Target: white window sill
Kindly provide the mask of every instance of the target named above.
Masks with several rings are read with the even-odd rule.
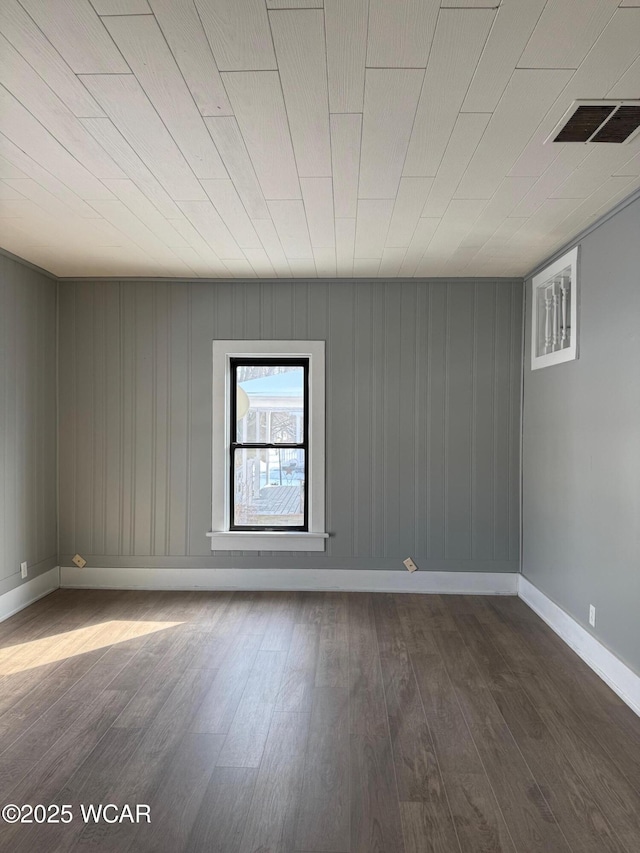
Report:
[[[264,551],[301,551],[317,552],[325,550],[325,542],[328,537],[328,533],[306,532],[266,531],[214,531],[207,534],[211,541],[211,551],[221,550]]]

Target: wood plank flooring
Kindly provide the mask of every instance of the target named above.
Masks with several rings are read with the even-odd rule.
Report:
[[[214,853],[597,853],[636,853],[640,848],[640,720],[518,598],[302,592],[278,593],[92,591],[58,590],[0,625],[0,803],[70,805],[75,819],[65,824],[0,824],[0,850],[175,853],[205,850]],[[83,822],[79,804],[149,804],[152,823]]]

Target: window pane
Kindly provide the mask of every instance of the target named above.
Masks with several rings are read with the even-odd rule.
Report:
[[[244,442],[281,443],[300,443],[304,441],[304,372],[302,367],[283,364],[266,366],[252,365],[239,365],[236,371],[237,395],[237,440],[240,444]]]
[[[234,450],[234,523],[241,526],[292,527],[302,527],[304,523],[305,450],[292,448],[272,449],[243,448]]]

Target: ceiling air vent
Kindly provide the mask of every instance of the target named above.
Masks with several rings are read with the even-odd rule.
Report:
[[[627,140],[640,126],[640,106],[620,106],[607,122],[600,128],[591,141],[595,142],[610,143],[621,143]]]
[[[640,128],[640,101],[590,101],[588,102],[575,102],[547,139],[549,141],[564,143],[576,142],[581,143],[624,143],[630,140]]]

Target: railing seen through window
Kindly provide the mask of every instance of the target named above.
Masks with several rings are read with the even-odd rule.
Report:
[[[309,358],[232,358],[230,364],[231,393],[230,398],[230,530],[307,531],[308,527],[309,407]]]

